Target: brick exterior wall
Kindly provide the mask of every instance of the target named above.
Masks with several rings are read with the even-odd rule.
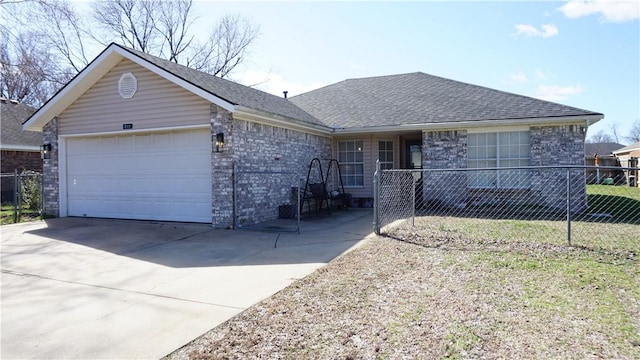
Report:
[[[584,165],[585,165],[585,157],[584,150],[585,138],[584,125],[574,125],[538,126],[530,127],[531,155],[530,166]],[[566,208],[567,181],[567,170],[561,169],[534,171],[532,175],[532,196],[538,204],[543,204],[550,207],[560,209]],[[584,169],[570,170],[571,180],[571,192],[572,208],[577,212],[584,210],[587,206],[586,181]]]
[[[530,166],[540,166],[585,165],[584,148],[585,133],[582,125],[533,126],[530,129]],[[488,202],[503,196],[513,202],[540,205],[563,210],[566,206],[567,181],[565,169],[542,169],[531,172],[531,189],[514,191],[509,196],[493,191],[473,191],[473,196],[485,196]],[[463,169],[467,167],[467,132],[463,130],[456,131],[423,131],[423,169]],[[423,181],[424,201],[448,206],[463,207],[468,206],[471,201],[482,202],[482,199],[470,199],[471,192],[467,187],[467,179],[463,172],[426,172]],[[587,205],[585,170],[571,170],[571,192],[572,208],[577,212],[584,210]]]
[[[15,169],[20,173],[24,171],[35,171],[41,173],[43,161],[42,161],[40,152],[26,151],[0,150],[1,163],[1,174],[13,173]],[[14,193],[14,182],[13,178],[3,177],[0,183],[0,189],[1,193],[0,198],[2,202],[9,201],[13,201]]]
[[[58,140],[58,119],[54,118],[43,127],[44,143],[50,143],[52,146],[52,150],[49,159],[43,160],[44,204],[44,214],[51,216],[59,216],[59,162],[58,155],[59,151]]]
[[[39,151],[22,151],[2,150],[0,156],[2,160],[0,173],[13,173],[16,168],[20,173],[24,170],[29,170],[38,172],[42,172],[43,162]]]
[[[233,125],[235,148],[234,158],[237,170],[236,207],[237,211],[236,218],[239,226],[254,224],[258,222],[277,218],[279,205],[295,205],[295,192],[291,189],[297,186],[302,178],[301,188],[306,178],[309,164],[313,158],[321,159],[323,171],[327,170],[328,163],[324,160],[331,158],[331,142],[330,138],[258,123],[239,120],[234,120]],[[319,181],[319,172],[314,169],[310,183]],[[293,174],[278,174],[278,172],[295,173]]]
[[[464,130],[450,131],[429,131],[423,132],[423,144],[422,148],[423,156],[422,165],[424,169],[459,169],[467,167],[467,132]],[[465,176],[459,172],[425,172],[423,179],[423,199],[428,202],[435,201],[447,206],[456,206],[465,203],[467,195],[467,180]],[[435,194],[438,198],[433,198]]]
[[[211,167],[212,169],[212,223],[215,228],[233,228],[233,169],[234,151],[236,150],[235,137],[233,131],[233,121],[232,114],[222,108],[212,104],[211,107],[211,125],[212,147]],[[215,141],[216,143],[216,134],[223,132],[225,144],[222,152],[216,152]]]

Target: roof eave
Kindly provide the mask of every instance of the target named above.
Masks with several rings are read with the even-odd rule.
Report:
[[[23,130],[41,131],[49,121],[61,113],[100,79],[118,63],[125,58],[191,92],[231,112],[234,112],[234,105],[200,88],[132,53],[117,45],[112,43],[88,65],[31,116],[27,120],[23,125]]]
[[[604,114],[591,114],[587,115],[581,115],[557,117],[531,118],[510,119],[488,120],[480,120],[445,122],[431,123],[423,123],[400,125],[378,126],[367,127],[333,128],[335,134],[357,134],[377,132],[400,132],[429,130],[460,129],[490,127],[510,126],[523,125],[538,125],[567,124],[571,123],[584,122],[587,127],[604,118]]]
[[[233,113],[234,119],[252,121],[279,127],[293,129],[324,136],[331,135],[332,129],[326,126],[317,124],[313,124],[295,119],[258,110],[244,106],[236,105],[234,115]]]

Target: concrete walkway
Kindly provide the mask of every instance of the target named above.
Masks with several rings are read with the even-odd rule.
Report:
[[[352,209],[318,221],[303,221],[301,234],[216,230],[204,225],[70,218],[64,218],[1,227],[1,359],[156,359],[166,355],[259,301],[270,296],[296,280],[302,278],[359,243],[371,234],[371,211]]]

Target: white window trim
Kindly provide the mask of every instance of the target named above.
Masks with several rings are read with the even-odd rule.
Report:
[[[337,158],[340,159],[340,153],[341,153],[339,144],[342,142],[362,142],[362,148],[363,158],[362,162],[347,162],[339,161],[340,166],[347,165],[362,165],[363,170],[361,174],[354,174],[357,175],[361,175],[363,181],[362,185],[347,185],[349,184],[344,185],[344,188],[360,189],[365,187],[364,182],[364,168],[365,158],[364,154],[365,150],[365,143],[364,139],[347,139],[343,140],[337,140],[336,145]],[[341,173],[342,177],[352,176],[354,175],[349,175]],[[344,183],[344,180],[341,181]]]
[[[377,153],[378,151],[377,157],[379,161],[380,155],[380,142],[388,142],[392,143],[392,151],[391,149],[392,155],[392,160],[391,162],[387,161],[380,161],[380,164],[389,164],[390,162],[392,169],[396,167],[395,163],[396,155],[396,145],[394,140],[392,139],[377,139]]]
[[[496,174],[496,186],[489,186],[471,185],[467,183],[467,188],[473,189],[496,190],[520,190],[527,189],[531,186],[507,186],[501,185],[500,174],[505,172],[503,170],[495,170]],[[521,126],[519,127],[503,127],[492,129],[484,128],[483,131],[475,131],[479,129],[470,130],[467,134],[486,134],[493,133],[497,134],[507,132],[529,132],[529,147],[531,146],[530,129],[529,125],[525,127]],[[526,159],[530,161],[531,157],[531,152],[528,158],[517,158],[501,159],[500,152],[499,135],[496,138],[496,169],[503,169],[508,167],[500,165],[501,160],[507,161],[508,160],[524,160]],[[469,159],[467,150],[467,167],[470,160],[472,161],[476,159]],[[487,159],[477,159],[480,160],[489,160]],[[472,170],[477,168],[468,168]]]

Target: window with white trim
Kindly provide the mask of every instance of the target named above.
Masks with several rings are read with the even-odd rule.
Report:
[[[378,141],[378,159],[380,163],[380,168],[383,170],[389,169],[393,169],[394,165],[394,156],[393,141],[388,141]]]
[[[476,133],[468,133],[467,146],[467,168],[499,168],[528,166],[530,162],[530,131],[512,131],[510,132]],[[523,188],[528,187],[530,180],[529,172],[525,170],[489,170],[485,171],[469,171],[467,178],[468,186],[476,188]]]
[[[340,168],[343,184],[346,187],[360,187],[364,186],[364,163],[363,140],[340,140],[338,143],[338,160],[340,164]]]

